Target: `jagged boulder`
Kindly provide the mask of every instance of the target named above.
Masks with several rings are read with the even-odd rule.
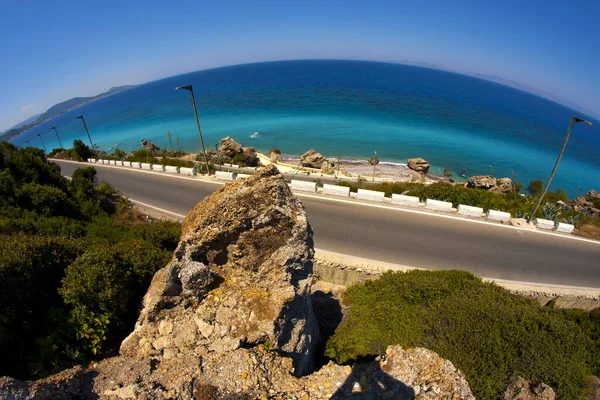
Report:
[[[312,267],[313,248],[312,235],[303,206],[292,194],[275,167],[271,166],[245,181],[237,181],[222,188],[192,209],[184,221],[181,240],[169,265],[157,272],[143,301],[143,306],[134,332],[122,342],[121,354],[138,358],[159,356],[170,358],[180,353],[203,355],[212,352],[223,355],[244,346],[253,346],[267,342],[294,360],[295,374],[301,375],[311,371],[315,346],[319,343],[319,334],[309,295]]]
[[[467,187],[487,190],[495,187],[497,183],[497,179],[492,176],[488,175],[486,176],[473,176],[469,179]]]
[[[280,151],[277,149],[272,149],[269,154],[270,161],[274,163],[277,163],[283,161],[282,155]]]
[[[141,142],[141,143],[145,150],[147,150],[151,152],[151,153],[155,153],[160,151],[160,147],[153,143],[145,139],[144,138]]]
[[[335,162],[328,159],[325,159],[321,165],[321,169],[323,172],[330,173],[335,167]]]
[[[410,158],[412,159],[408,159],[407,164],[409,168],[415,171],[426,174],[429,171],[430,165],[425,159],[421,158]]]
[[[490,189],[488,190],[494,193],[500,194],[504,194],[511,193],[514,191],[514,186],[512,181],[511,178],[505,177],[506,178],[501,178],[496,180],[496,185]]]
[[[325,161],[326,159],[322,154],[317,152],[313,149],[311,149],[306,152],[300,157],[301,162],[301,166],[306,167],[319,169]]]
[[[234,158],[238,154],[242,153],[243,151],[241,144],[229,137],[220,140],[219,146],[217,154],[229,158]]]
[[[504,400],[554,400],[556,396],[554,390],[544,383],[535,384],[521,377],[515,377],[509,384],[502,398]]]

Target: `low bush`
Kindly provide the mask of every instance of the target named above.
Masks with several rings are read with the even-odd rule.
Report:
[[[388,345],[399,344],[405,347],[425,347],[452,361],[465,375],[476,397],[488,399],[499,398],[511,377],[519,375],[531,380],[544,382],[555,389],[560,399],[581,399],[587,383],[593,358],[597,350],[592,341],[573,320],[566,318],[560,311],[540,306],[532,300],[513,294],[493,284],[485,283],[470,273],[457,271],[413,271],[406,273],[387,273],[379,279],[348,288],[343,300],[348,312],[333,337],[327,342],[326,355],[341,363],[382,353]]]

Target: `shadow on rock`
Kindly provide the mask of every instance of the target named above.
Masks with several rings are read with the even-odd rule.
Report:
[[[381,369],[378,362],[372,362],[367,364],[356,364],[352,369],[351,373],[346,380],[330,398],[335,400],[350,399],[378,399],[387,398],[397,400],[407,400],[414,399],[416,394],[413,388],[398,380],[391,376]]]

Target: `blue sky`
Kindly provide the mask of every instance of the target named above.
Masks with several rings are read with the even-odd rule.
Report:
[[[66,1],[0,0],[0,131],[71,97],[95,95],[117,85],[141,83],[177,74],[218,66],[258,61],[307,58],[336,58],[424,62],[458,72],[496,75],[553,93],[600,114],[600,0],[463,1],[459,0],[319,1],[171,1]]]

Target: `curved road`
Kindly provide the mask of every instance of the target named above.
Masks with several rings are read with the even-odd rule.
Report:
[[[552,284],[600,288],[600,242],[585,241],[493,225],[408,212],[398,209],[371,207],[365,206],[360,203],[332,201],[319,196],[299,196],[306,208],[309,219],[314,231],[315,247],[325,250],[392,263],[431,269],[459,269],[490,278]],[[184,215],[198,202],[218,188],[217,184],[191,179],[179,179],[156,173],[147,173],[111,166],[96,165],[99,179],[110,183],[127,196],[135,200]],[[52,160],[60,165],[64,174],[70,176],[75,168],[86,165]]]

